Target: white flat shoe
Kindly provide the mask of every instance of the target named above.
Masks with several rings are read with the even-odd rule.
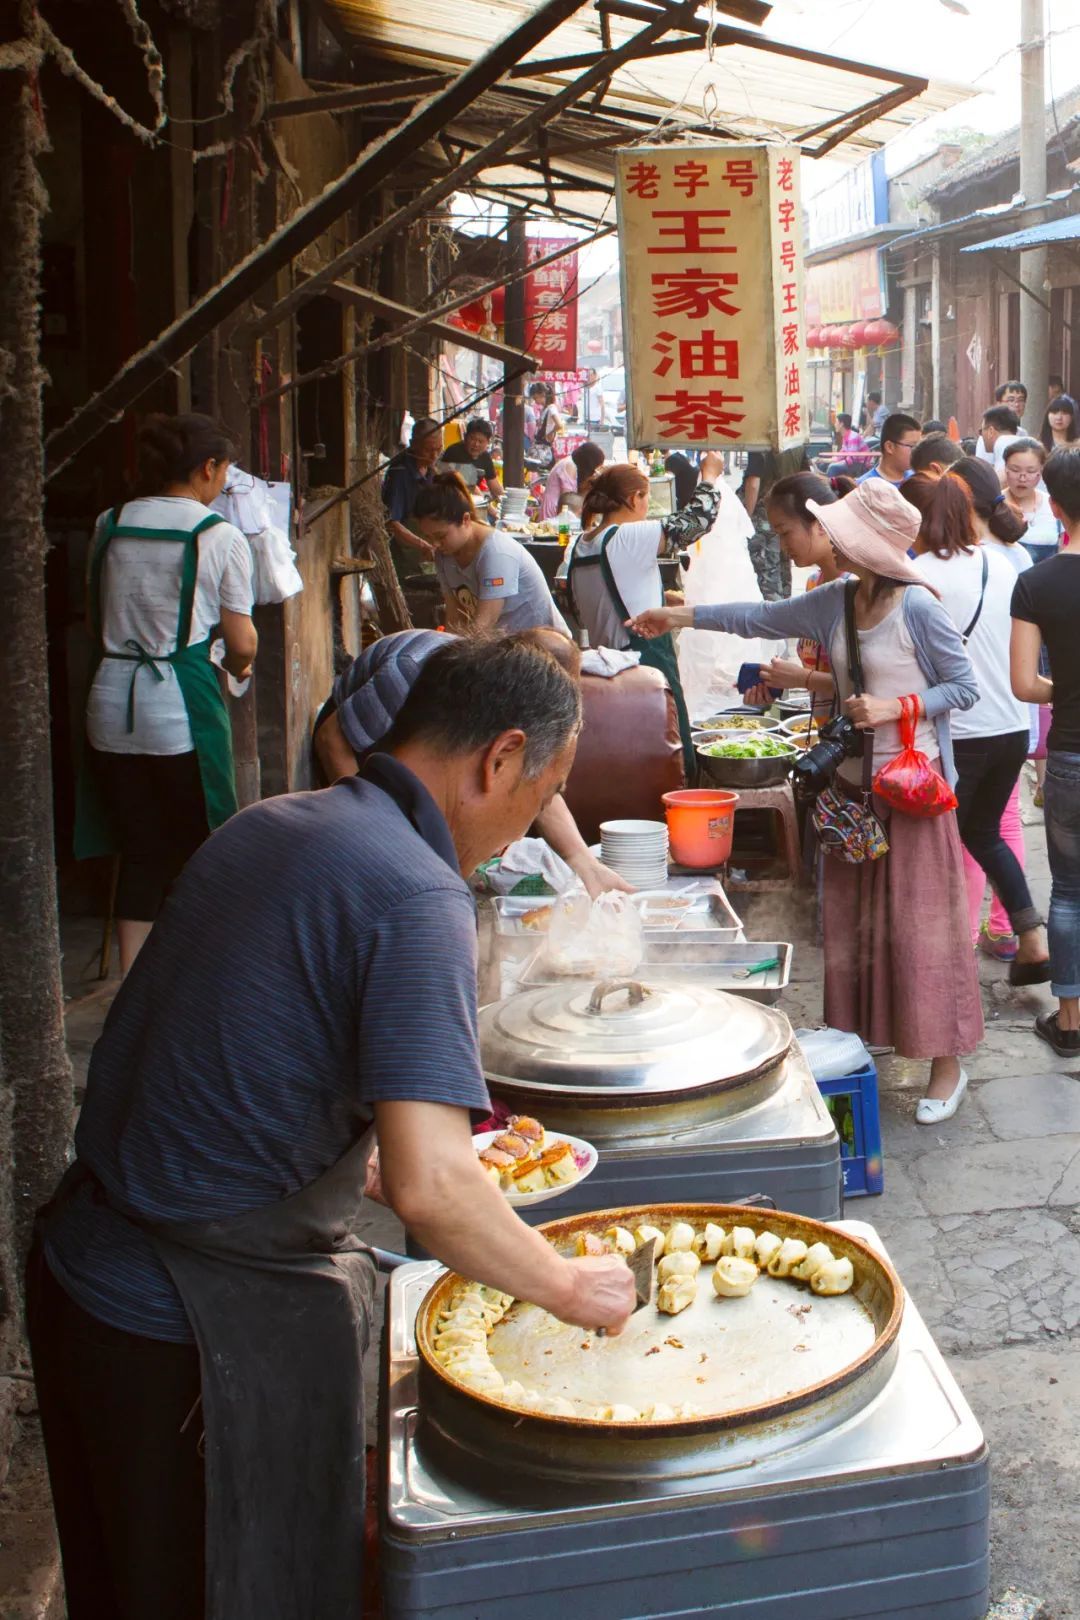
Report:
[[[915,1117],[916,1123],[923,1125],[934,1125],[949,1119],[956,1113],[968,1086],[968,1076],[965,1070],[961,1068],[959,1078],[950,1097],[942,1099],[925,1097],[918,1102]]]

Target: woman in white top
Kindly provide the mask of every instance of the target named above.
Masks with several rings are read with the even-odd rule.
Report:
[[[666,634],[651,640],[628,629],[625,621],[664,602],[664,593],[658,558],[673,556],[709,530],[716,518],[722,493],[714,484],[723,476],[723,457],[710,451],[701,459],[699,483],[686,507],[662,519],[648,519],[650,479],[636,468],[621,463],[602,470],[588,483],[582,507],[582,532],[569,555],[566,574],[573,611],[587,633],[591,646],[638,650],[642,663],[659,669],[669,683],[679,717],[687,779],[692,781],[697,759],[672,636]]]
[[[1010,982],[1019,986],[1046,982],[1051,972],[1041,917],[1033,902],[1020,858],[1002,834],[1002,818],[1013,794],[1018,792],[1019,776],[1029,749],[1029,708],[1012,694],[1009,671],[1012,594],[1017,574],[989,531],[989,521],[1009,533],[1023,521],[1005,504],[992,508],[990,521],[978,519],[967,479],[949,473],[933,482],[928,474],[915,475],[927,485],[928,500],[916,502],[924,516],[916,544],[917,566],[940,597],[966,644],[980,694],[973,708],[953,713],[952,725],[959,831],[968,857],[969,919],[975,934],[987,875],[1007,916],[1007,927],[1018,939],[1018,953],[1010,968]],[[973,463],[988,475],[987,495],[994,473],[982,463]]]
[[[1049,497],[1041,481],[1047,453],[1041,442],[1035,439],[1019,439],[1004,452],[1006,504],[1028,525],[1021,542],[1034,563],[1057,553],[1060,545],[1060,526],[1050,507]]]
[[[219,424],[200,414],[148,418],[137,435],[138,483],[143,495],[100,517],[91,544],[88,574],[88,614],[94,661],[86,714],[87,748],[80,780],[75,843],[78,858],[118,852],[120,863],[115,902],[121,970],[126,973],[146,938],[171,883],[206,835],[237,809],[229,718],[210,653],[212,631],[220,625],[227,671],[240,679],[249,674],[258,644],[252,617],[252,558],[247,538],[208,507],[224,488],[233,449]]]

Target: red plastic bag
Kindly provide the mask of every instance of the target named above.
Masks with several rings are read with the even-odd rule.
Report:
[[[914,748],[919,703],[916,697],[900,698],[902,709],[899,725],[902,747],[900,753],[876,773],[872,788],[891,808],[908,815],[930,818],[957,809],[957,798],[947,782],[931,765],[926,755]]]

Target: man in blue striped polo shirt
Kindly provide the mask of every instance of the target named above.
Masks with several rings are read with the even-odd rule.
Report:
[[[376,1122],[384,1195],[418,1242],[457,1271],[545,1306],[568,1322],[618,1330],[633,1307],[632,1278],[620,1259],[565,1261],[514,1214],[474,1157],[469,1114],[490,1109],[476,1041],[476,921],[464,874],[525,830],[566,779],[581,718],[576,678],[532,638],[508,638],[450,641],[427,660],[384,746],[358,776],[322,792],[277,798],[245,810],[217,830],[187,866],[115,1003],[94,1054],[76,1143],[78,1158],[42,1219],[27,1278],[30,1334],[72,1620],[334,1620],[359,1613],[364,1447],[362,1360],[372,1282],[372,1264],[351,1233],[363,1194],[368,1128]]]

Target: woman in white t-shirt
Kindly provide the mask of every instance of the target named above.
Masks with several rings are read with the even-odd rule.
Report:
[[[94,531],[88,567],[88,614],[94,661],[86,714],[87,749],[80,784],[74,849],[79,858],[118,852],[120,860],[115,902],[121,969],[125,974],[143,944],[171,884],[199,843],[237,808],[229,716],[210,654],[212,631],[220,626],[226,670],[239,679],[248,675],[256,652],[250,546],[244,535],[209,508],[225,484],[233,449],[224,431],[210,417],[190,414],[147,419],[137,438],[139,497],[101,516]]]
[[[1033,902],[1024,871],[1022,834],[1018,852],[1013,839],[1004,837],[1003,818],[1019,787],[1019,777],[1030,746],[1029,707],[1013,695],[1010,680],[1011,599],[1018,571],[1004,551],[1008,545],[1030,562],[1016,542],[1023,533],[1023,520],[993,491],[994,472],[974,459],[961,463],[968,476],[950,471],[931,484],[929,474],[915,475],[926,483],[928,498],[914,502],[923,514],[916,547],[918,567],[941,598],[966,643],[980,694],[975,706],[952,716],[959,832],[969,859],[965,864],[972,935],[976,936],[986,875],[1007,917],[1009,930],[1017,939],[1017,954],[1010,968],[1010,982],[1021,986],[1049,981],[1050,966],[1042,919]]]
[[[1042,478],[1047,453],[1040,440],[1020,438],[1004,451],[1005,485],[1004,490],[1007,504],[1027,525],[1021,543],[1034,563],[1056,554],[1060,547],[1061,528],[1050,507],[1050,502]]]
[[[672,556],[708,531],[716,518],[722,493],[714,485],[723,475],[723,457],[710,451],[701,459],[699,484],[686,507],[661,519],[648,519],[650,485],[646,474],[624,463],[600,471],[587,486],[582,509],[583,532],[574,544],[567,565],[567,582],[575,613],[593,647],[632,648],[640,653],[642,663],[659,669],[670,684],[678,713],[688,781],[692,780],[696,759],[673,639],[669,634],[650,639],[627,630],[626,621],[665,602],[658,559]]]

